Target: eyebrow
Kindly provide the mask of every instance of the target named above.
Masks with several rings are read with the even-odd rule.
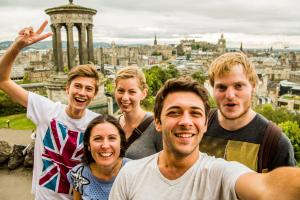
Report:
[[[204,112],[204,109],[200,107],[196,106],[191,106],[190,108],[194,110],[200,110]],[[173,109],[181,109],[181,107],[179,106],[172,106],[168,108],[167,107],[166,111]]]

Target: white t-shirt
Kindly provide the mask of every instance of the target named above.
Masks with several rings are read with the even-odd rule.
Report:
[[[230,162],[210,156],[201,152],[198,161],[180,177],[174,180],[170,180],[163,176],[160,171],[157,164],[159,152],[151,156],[138,160],[133,160],[123,167],[119,173],[113,185],[109,198],[111,200],[194,200],[232,200],[237,199],[235,189],[235,184],[238,177],[247,172],[251,172],[252,170],[236,162]]]
[[[83,134],[89,122],[99,114],[86,110],[85,116],[80,119],[73,119],[68,116],[65,111],[66,105],[59,103],[60,102],[55,103],[44,97],[30,92],[29,94],[27,110],[27,117],[33,121],[37,125],[34,156],[34,164],[32,186],[32,191],[35,196],[35,199],[47,200],[60,199],[72,199],[70,193],[72,190],[67,178],[67,174],[71,168],[80,163],[83,153]]]

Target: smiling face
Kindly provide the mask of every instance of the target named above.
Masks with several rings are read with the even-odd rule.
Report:
[[[192,92],[172,92],[174,93],[169,93],[163,102],[163,106],[160,117],[160,122],[156,118],[156,127],[158,131],[162,132],[163,138],[164,150],[170,153],[179,157],[183,157],[198,153],[199,151],[199,144],[206,129],[206,121],[205,108],[202,100],[199,96]]]
[[[71,82],[66,88],[66,92],[68,96],[68,104],[67,108],[69,112],[68,113],[80,112],[84,111],[86,107],[90,104],[91,100],[94,98],[96,91],[96,82],[94,78],[77,76]]]
[[[254,91],[254,89],[245,74],[242,66],[237,64],[227,73],[220,77],[215,77],[213,91],[215,99],[217,103],[218,108],[221,114],[225,119],[232,120],[246,118],[250,112],[251,108],[252,95]]]
[[[115,98],[119,107],[120,108],[122,112],[128,113],[132,111],[138,110],[140,107],[140,102],[145,98],[147,94],[146,89],[142,90],[137,79],[135,78],[129,78],[127,79],[119,79],[116,84],[115,94]]]
[[[118,129],[112,124],[108,122],[98,124],[92,128],[90,135],[88,149],[91,153],[92,157],[97,165],[105,167],[113,167],[118,163],[118,159],[120,155],[121,145],[121,138]]]

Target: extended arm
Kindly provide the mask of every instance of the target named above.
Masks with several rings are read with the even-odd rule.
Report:
[[[82,200],[80,193],[74,189],[73,190],[73,200]]]
[[[26,107],[27,107],[28,97],[28,92],[11,80],[10,76],[13,64],[17,56],[21,50],[25,47],[44,39],[52,35],[52,33],[48,33],[41,35],[48,22],[46,20],[35,33],[32,28],[26,28],[20,31],[19,35],[13,43],[7,50],[4,55],[0,59],[0,89],[10,96],[13,100]]]
[[[300,200],[300,169],[295,167],[282,167],[274,170],[268,173],[263,174],[253,173],[249,173],[245,174],[238,178],[236,185],[236,192],[240,200],[270,200],[268,199],[277,200],[283,200],[281,199],[290,200]]]

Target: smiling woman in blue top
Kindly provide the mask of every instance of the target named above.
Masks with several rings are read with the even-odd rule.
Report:
[[[99,116],[92,120],[88,126],[84,134],[84,163],[78,165],[71,170],[68,174],[68,179],[73,187],[73,196],[74,200],[87,199],[99,199],[103,200],[108,199],[109,193],[116,176],[121,168],[128,160],[127,158],[123,158],[125,151],[125,135],[117,120],[113,117],[108,115],[102,115],[104,116]]]

